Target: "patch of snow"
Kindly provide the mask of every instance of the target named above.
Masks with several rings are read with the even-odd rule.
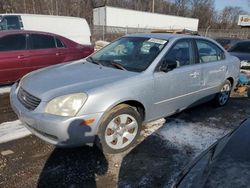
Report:
[[[32,133],[29,130],[24,127],[22,123],[18,120],[10,122],[5,122],[0,124],[0,143],[3,143],[14,140],[30,135]]]
[[[0,94],[2,94],[9,93],[11,89],[11,86],[2,86],[4,87],[0,87]]]
[[[145,125],[145,129],[141,131],[141,135],[144,137],[146,137],[154,133],[155,132],[164,125],[165,121],[165,119],[161,118],[163,119],[159,119],[155,121],[148,123]]]
[[[132,188],[134,187],[130,185],[126,182],[121,180],[120,182],[119,180],[119,186],[118,187],[128,188]]]
[[[221,118],[213,117],[209,117],[208,120],[211,121],[219,122]]]
[[[139,182],[139,186],[146,186],[148,184],[149,180],[149,178],[145,176],[142,176]]]
[[[201,123],[196,123],[186,122],[182,120],[178,119],[176,119],[168,123],[161,129],[157,131],[157,135],[158,135],[163,139],[170,141],[171,143],[175,145],[179,148],[184,148],[188,147],[193,149],[195,152],[199,152],[205,150],[220,138],[222,137],[230,131],[225,129],[212,127],[205,125]]]
[[[11,150],[4,150],[6,151],[2,151],[1,154],[1,155],[5,156],[15,153]]]

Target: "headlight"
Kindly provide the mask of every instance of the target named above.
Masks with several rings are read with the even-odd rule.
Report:
[[[87,98],[87,95],[84,93],[78,93],[74,94],[71,94],[63,96],[57,97],[51,100],[47,105],[45,109],[45,112],[50,114],[62,116],[75,116],[78,112],[85,102]]]

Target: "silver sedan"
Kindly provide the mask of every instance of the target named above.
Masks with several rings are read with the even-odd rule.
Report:
[[[140,132],[143,122],[147,122],[179,112],[191,106],[210,100],[217,106],[222,106],[226,104],[229,98],[231,90],[236,86],[239,76],[240,61],[226,52],[219,44],[207,38],[196,36],[161,34],[136,34],[122,37],[85,59],[65,64],[57,65],[35,71],[25,76],[13,86],[10,95],[12,107],[20,119],[33,134],[46,141],[58,146],[76,146],[96,143],[105,152],[115,153],[124,151],[134,144]]]

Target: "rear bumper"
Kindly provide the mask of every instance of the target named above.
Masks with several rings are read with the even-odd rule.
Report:
[[[99,121],[103,113],[98,113],[85,115],[74,117],[63,117],[49,114],[42,112],[37,112],[36,110],[30,111],[23,106],[19,101],[17,97],[17,93],[16,84],[12,88],[10,94],[10,102],[13,109],[19,118],[32,133],[43,140],[57,146],[67,147],[71,147],[78,146],[86,144],[93,144],[97,131]],[[83,121],[88,119],[96,119],[93,123],[89,125],[84,125]]]

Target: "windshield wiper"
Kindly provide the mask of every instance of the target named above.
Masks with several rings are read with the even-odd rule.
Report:
[[[101,62],[95,60],[91,57],[88,57],[86,60],[89,62],[99,65],[103,66]]]
[[[123,70],[127,70],[124,66],[119,63],[118,63],[114,61],[109,61],[112,66],[119,69]],[[98,65],[105,66],[99,61],[95,60],[91,57],[88,57],[86,60],[91,63],[93,63]]]
[[[122,70],[127,70],[124,66],[119,63],[112,61],[110,62],[112,66]]]

